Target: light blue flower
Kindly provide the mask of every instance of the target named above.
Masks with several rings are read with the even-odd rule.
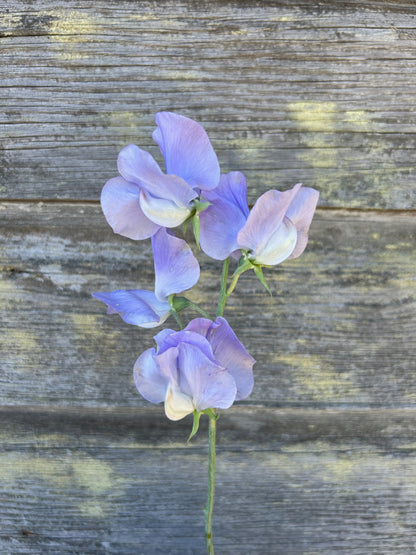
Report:
[[[104,292],[94,293],[93,296],[108,305],[108,314],[118,313],[125,322],[145,328],[155,327],[163,323],[168,317],[171,311],[170,296],[184,291],[192,287],[199,280],[200,270],[198,262],[186,242],[172,235],[164,228],[160,228],[152,238],[152,245],[154,258],[155,276],[155,291],[143,290],[118,290],[111,292]]]
[[[239,172],[232,172],[221,177],[220,186],[205,195],[211,204],[200,215],[200,246],[212,258],[221,260],[244,251],[248,260],[257,265],[271,266],[281,263],[286,259],[299,257],[307,246],[308,232],[318,200],[319,192],[312,188],[303,188],[301,184],[295,185],[292,189],[282,192],[275,190],[268,191],[261,196],[249,212],[247,201],[247,187],[244,175]]]
[[[172,420],[178,420],[195,411],[200,412],[205,410],[218,408],[223,409],[229,408],[235,400],[243,399],[251,393],[253,385],[253,375],[252,368],[255,362],[224,318],[218,317],[214,322],[204,318],[193,319],[183,331],[165,329],[155,336],[157,347],[146,350],[137,360],[134,367],[134,377],[137,389],[144,398],[153,403],[164,402],[166,416]]]
[[[153,236],[160,227],[172,228],[178,226],[194,214],[200,194],[213,189],[218,185],[220,174],[218,160],[207,135],[203,127],[193,120],[171,112],[159,112],[156,116],[157,127],[152,136],[159,146],[165,161],[166,173],[164,173],[151,155],[134,144],[130,144],[121,150],[118,157],[118,169],[121,176],[110,179],[105,185],[101,194],[101,204],[104,215],[115,233],[137,240],[143,239]]]

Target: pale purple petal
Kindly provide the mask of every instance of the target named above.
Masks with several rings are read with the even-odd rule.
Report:
[[[286,212],[302,184],[297,184],[293,189],[283,192],[272,190],[265,193],[259,198],[250,212],[246,224],[240,231],[237,238],[241,248],[251,251],[253,259],[260,264],[271,265],[277,264],[291,255],[296,243],[296,229],[288,220],[284,220]]]
[[[177,333],[175,330],[169,328],[165,328],[159,332],[154,336],[154,339],[157,345],[157,353],[159,354],[164,349],[165,341],[168,341],[169,336],[172,334]]]
[[[192,331],[188,331],[188,326],[183,330],[164,335],[163,336],[161,331],[155,338],[159,346],[158,353],[162,353],[172,347],[176,347],[182,343],[186,343],[192,345],[197,348],[209,359],[213,362],[215,361],[211,345],[210,344],[206,337]]]
[[[249,209],[247,199],[247,183],[244,174],[238,171],[233,171],[226,174],[221,175],[218,187],[211,191],[204,193],[204,196],[209,200],[217,198],[221,198],[228,201],[239,208],[246,220],[249,213]]]
[[[232,375],[235,381],[237,388],[236,400],[240,400],[246,398],[252,391],[254,380],[252,368],[256,360],[247,352],[244,346],[239,340],[226,320],[222,317],[218,317],[212,325],[210,329],[207,333],[207,338],[212,347],[215,359]]]
[[[122,149],[118,156],[118,168],[121,175],[127,180],[137,184],[143,189],[155,197],[172,201],[180,206],[185,207],[197,196],[196,192],[181,178],[175,175],[165,175],[151,155],[133,144],[130,144]]]
[[[102,209],[107,221],[112,228],[114,232],[134,240],[141,240],[152,236],[158,230],[160,226],[149,219],[143,212],[140,205],[140,189],[138,185],[127,181],[121,177],[116,177],[111,179],[104,185],[101,195],[101,203]]]
[[[179,352],[178,361],[178,365],[181,369],[179,387],[186,395],[192,395],[193,402],[197,412],[210,408],[220,408],[225,409],[230,407],[234,403],[236,392],[236,387],[234,379],[225,369],[214,363],[209,359],[195,346],[185,343],[181,343],[178,348]]]
[[[157,128],[153,133],[153,139],[158,143],[165,160],[167,174],[174,174],[180,176],[193,188],[198,188],[202,190],[209,190],[215,188],[218,184],[220,176],[220,170],[217,158],[207,135],[202,126],[189,118],[170,112],[161,112],[156,115]]]
[[[188,218],[191,213],[190,208],[182,205],[179,205],[174,201],[162,198],[155,197],[143,189],[142,188],[140,196],[140,204],[144,214],[152,221],[163,227],[175,227],[183,223]]]
[[[293,223],[295,225],[298,232],[297,242],[295,247],[289,258],[295,258],[301,255],[305,249],[308,241],[308,231],[315,211],[319,196],[319,192],[311,188],[301,188],[290,205],[286,215]]]
[[[206,318],[198,317],[190,321],[184,329],[184,331],[190,331],[200,335],[206,339],[213,323],[210,319]]]
[[[104,292],[94,293],[93,296],[107,304],[109,314],[119,314],[125,322],[131,324],[146,328],[150,328],[155,327],[163,323],[168,317],[170,313],[170,306],[168,302],[161,302],[152,291],[144,290],[119,290],[106,293]]]
[[[233,252],[239,249],[237,238],[238,233],[245,225],[249,211],[247,200],[247,187],[244,175],[239,172],[231,172],[221,178],[220,185],[213,191],[206,195],[211,204],[199,214],[200,226],[200,233],[199,237],[202,250],[210,257],[219,260],[224,260]]]
[[[298,231],[307,231],[310,227],[319,197],[319,192],[312,188],[306,187],[302,187],[296,194],[287,210],[286,215],[293,223],[296,227]]]
[[[157,403],[165,401],[166,394],[170,381],[170,376],[162,372],[157,363],[155,356],[155,349],[151,348],[142,353],[134,365],[133,374],[136,387],[142,396],[147,400],[153,403]]]
[[[169,295],[176,293],[180,293],[189,289],[198,281],[200,274],[200,270],[198,262],[189,246],[185,241],[170,234],[162,227],[152,238],[152,245],[154,258],[155,272],[155,293],[157,298],[161,300],[167,299]]]

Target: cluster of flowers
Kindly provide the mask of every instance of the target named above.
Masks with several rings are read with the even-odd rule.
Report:
[[[235,171],[221,176],[217,158],[205,130],[193,120],[171,112],[161,112],[156,115],[157,127],[152,136],[159,146],[165,161],[165,174],[152,156],[135,145],[128,145],[118,155],[118,168],[120,176],[110,179],[104,186],[101,197],[101,205],[105,216],[113,231],[134,240],[151,239],[154,258],[155,290],[123,290],[95,293],[95,297],[108,305],[108,314],[118,313],[125,322],[146,328],[160,326],[171,314],[176,315],[191,303],[184,297],[176,296],[196,285],[200,275],[199,263],[186,241],[174,235],[171,229],[191,221],[197,244],[210,257],[217,260],[225,260],[231,257],[239,261],[228,295],[232,290],[242,272],[252,268],[267,289],[261,267],[277,265],[286,259],[298,257],[306,248],[308,231],[320,194],[315,190],[297,185],[285,192],[271,190],[263,194],[250,211],[247,200],[247,186],[244,174]],[[220,312],[214,321],[204,317],[195,318],[181,331],[165,329],[155,336],[156,348],[147,349],[137,360],[134,367],[135,383],[142,396],[152,403],[164,402],[167,417],[177,421],[188,414],[217,408],[224,409],[249,395],[253,386],[253,360]]]

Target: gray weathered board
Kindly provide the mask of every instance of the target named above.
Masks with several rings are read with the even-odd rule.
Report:
[[[188,116],[205,125],[224,172],[241,169],[248,178],[250,202],[270,187],[288,188],[300,181],[321,191],[321,196],[306,252],[298,259],[264,271],[274,296],[270,298],[251,275],[242,276],[225,314],[256,361],[254,390],[250,398],[223,412],[218,423],[218,468],[214,531],[217,555],[414,554],[416,547],[416,3],[412,1],[159,1],[0,0],[0,352],[0,554],[204,554],[202,507],[206,496],[207,452],[206,421],[189,445],[190,419],[168,422],[161,406],[152,406],[137,395],[131,369],[140,352],[152,345],[154,331],[128,326],[90,296],[93,291],[154,286],[150,241],[139,243],[114,235],[100,212],[99,197],[103,183],[116,174],[116,154],[131,141],[161,158],[151,138],[155,112],[168,109]],[[201,255],[202,279],[189,296],[215,313],[221,265]]]

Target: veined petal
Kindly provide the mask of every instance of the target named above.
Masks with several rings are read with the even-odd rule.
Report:
[[[152,291],[144,290],[118,290],[106,293],[104,292],[94,293],[93,296],[102,301],[108,305],[108,314],[118,313],[125,322],[131,324],[146,328],[150,328],[155,327],[163,323],[168,317],[170,313],[170,306],[168,302],[159,300]]]
[[[157,363],[155,357],[155,349],[151,348],[142,353],[134,365],[133,374],[136,387],[142,396],[147,400],[153,403],[163,402],[165,399],[170,380],[170,377],[162,372]]]
[[[221,175],[219,184],[213,191],[209,191],[204,195],[209,200],[217,198],[220,198],[228,201],[240,209],[241,213],[246,219],[249,213],[249,209],[247,199],[247,184],[246,179],[243,173],[238,171],[234,171]]]
[[[202,190],[209,190],[215,188],[218,184],[220,176],[220,170],[217,158],[207,134],[201,125],[186,117],[170,112],[161,112],[156,115],[157,128],[153,133],[153,139],[158,143],[165,160],[167,174],[174,174],[180,176],[193,188],[198,188]]]
[[[248,217],[245,225],[239,232],[237,238],[240,247],[252,251],[254,260],[260,264],[271,265],[277,264],[286,258],[292,253],[296,243],[296,228],[286,221],[283,221],[288,207],[302,185],[298,183],[293,189],[283,192],[272,190],[266,192],[257,200]],[[281,249],[279,250],[278,240],[282,241]],[[274,262],[275,259],[280,261]]]
[[[193,331],[188,330],[188,325],[185,329],[177,332],[173,332],[170,334],[163,335],[161,331],[155,338],[156,341],[159,347],[158,354],[161,354],[171,347],[176,347],[182,343],[187,343],[199,349],[204,355],[207,358],[214,362],[215,360],[211,346],[207,338]]]
[[[181,369],[179,386],[181,390],[187,394],[192,395],[193,403],[197,411],[201,411],[210,408],[220,408],[224,409],[228,408],[233,404],[236,394],[236,386],[233,377],[223,368],[206,357],[196,346],[185,343],[181,343],[178,348],[179,352],[178,361],[178,365]]]
[[[245,225],[249,211],[247,200],[247,187],[244,175],[240,172],[231,172],[225,176],[221,176],[220,185],[213,191],[206,195],[211,204],[199,214],[200,226],[200,233],[199,237],[202,250],[210,257],[219,260],[224,260],[233,252],[239,249],[237,238],[238,233]]]
[[[185,241],[170,234],[163,227],[152,237],[152,245],[154,257],[155,275],[155,294],[158,299],[163,300],[173,293],[180,293],[192,287],[198,281],[200,274],[200,270],[198,262],[189,246]]]
[[[191,397],[182,392],[180,388],[174,383],[170,383],[167,390],[165,400],[165,415],[171,420],[176,421],[181,419],[189,414],[193,413],[194,409],[195,408]]]
[[[173,201],[161,198],[154,197],[149,193],[142,189],[140,195],[140,204],[144,214],[153,222],[163,227],[175,227],[181,224],[187,219],[191,212],[190,208],[184,206],[180,206]]]
[[[127,181],[121,177],[116,177],[111,179],[104,185],[101,195],[101,204],[103,212],[107,221],[112,228],[114,232],[134,240],[141,240],[152,236],[160,227],[160,226],[149,219],[144,213],[141,208],[139,200],[140,194],[140,189],[138,185]]]
[[[197,195],[190,185],[184,180],[176,175],[165,175],[151,155],[132,143],[121,150],[118,157],[118,168],[121,175],[127,180],[137,184],[152,195],[159,198],[170,200],[179,205],[183,206],[187,206]]]
[[[150,153],[139,148],[137,145],[129,144],[119,152],[117,163],[119,173],[127,180],[140,185],[142,181],[150,181],[157,180],[163,173],[159,166]]]
[[[301,188],[298,192],[289,207],[286,214],[298,231],[297,242],[295,247],[289,258],[295,258],[301,255],[305,249],[308,241],[308,232],[317,204],[319,196],[319,192],[312,188]]]
[[[208,339],[212,347],[215,358],[233,377],[236,383],[237,391],[235,400],[240,400],[246,398],[251,392],[254,384],[254,380],[252,368],[256,360],[247,352],[244,346],[239,340],[231,327],[223,317],[217,317],[208,333]]]
[[[237,240],[237,236],[240,230],[245,224],[246,220],[237,206],[224,199],[219,198],[211,201],[210,206],[199,214],[200,226],[199,238],[201,249],[210,257],[217,260],[224,260],[233,252],[240,248]]]

